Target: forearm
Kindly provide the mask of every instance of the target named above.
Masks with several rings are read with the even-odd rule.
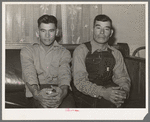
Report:
[[[81,92],[87,95],[90,95],[92,97],[97,97],[98,95],[98,91],[103,88],[101,87],[103,86],[99,86],[94,83],[90,82],[88,78],[87,77],[87,73],[81,73],[81,72],[77,74],[74,76],[74,84],[77,89]]]
[[[69,86],[67,85],[63,85],[61,86],[60,87],[61,91],[62,89],[62,98],[65,98],[68,92],[68,90]]]
[[[36,96],[37,98],[39,91],[40,93],[40,89],[37,84],[29,85],[31,84],[27,83],[26,84],[30,91],[32,93],[34,98],[36,99]]]

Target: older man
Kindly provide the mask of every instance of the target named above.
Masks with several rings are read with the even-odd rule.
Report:
[[[116,49],[108,45],[108,42],[113,33],[112,25],[112,21],[108,16],[104,15],[97,15],[94,20],[93,31],[93,38],[94,39],[89,42],[82,44],[75,49],[73,56],[73,89],[76,105],[77,107],[82,108],[107,108],[120,107],[122,103],[123,104],[125,99],[128,97],[130,89],[130,79],[125,66],[123,58],[120,52]]]

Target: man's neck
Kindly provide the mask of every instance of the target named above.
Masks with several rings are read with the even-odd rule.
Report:
[[[104,50],[108,47],[108,43],[101,44],[94,41],[94,40],[92,41],[93,47],[93,48],[98,49]]]
[[[52,49],[53,43],[54,45],[54,41],[51,45],[47,46],[45,46],[45,45],[41,43],[41,45],[45,51],[45,52],[49,52],[47,51],[50,50],[51,47]]]

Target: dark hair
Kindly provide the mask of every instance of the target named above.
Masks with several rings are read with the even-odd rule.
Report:
[[[51,15],[44,15],[40,17],[37,22],[38,22],[38,27],[39,27],[41,23],[49,24],[50,23],[54,23],[57,29],[57,20],[55,16]]]
[[[112,28],[112,21],[107,15],[101,14],[102,15],[97,15],[94,20],[94,26],[96,22],[96,21],[100,21],[104,22],[109,21],[111,25]]]

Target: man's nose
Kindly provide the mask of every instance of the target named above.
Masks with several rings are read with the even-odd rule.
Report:
[[[46,33],[46,37],[49,38],[50,36],[50,34],[48,30]]]
[[[103,34],[104,33],[104,29],[100,29],[100,34]]]

